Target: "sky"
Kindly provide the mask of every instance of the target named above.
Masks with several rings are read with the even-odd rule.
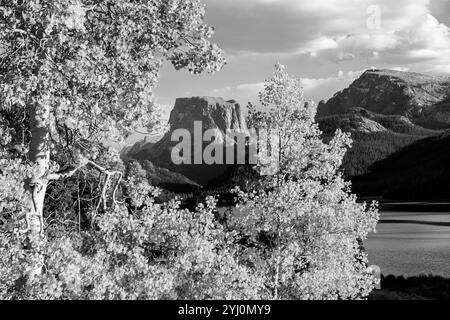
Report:
[[[272,75],[275,63],[279,62],[285,65],[290,75],[301,78],[306,97],[317,102],[323,99],[327,100],[336,92],[345,88],[366,69],[376,67],[435,74],[450,74],[450,0],[203,0],[207,7],[205,21],[216,29],[213,39],[224,51],[228,62],[222,70],[214,74],[193,75],[185,71],[177,71],[169,64],[164,65],[158,87],[155,92],[158,101],[167,111],[171,110],[177,97],[203,96],[214,96],[237,100],[244,107],[248,101],[257,102],[257,94],[262,88],[264,80]]]

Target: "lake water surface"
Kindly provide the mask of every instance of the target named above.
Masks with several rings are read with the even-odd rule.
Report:
[[[380,266],[382,273],[386,275],[389,274],[411,276],[422,274],[426,274],[441,275],[450,279],[450,213],[446,212],[405,212],[385,211],[381,213],[380,222],[377,227],[377,232],[369,236],[364,245],[369,255],[369,259],[370,263]]]

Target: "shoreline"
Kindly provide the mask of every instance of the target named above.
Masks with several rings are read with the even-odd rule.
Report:
[[[423,212],[450,212],[450,201],[448,200],[437,201],[433,200],[390,200],[374,197],[367,198],[365,197],[358,198],[358,202],[365,202],[369,203],[373,201],[378,201],[378,206],[380,211],[400,211]]]

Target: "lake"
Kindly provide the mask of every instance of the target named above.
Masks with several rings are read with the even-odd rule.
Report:
[[[369,235],[369,238],[363,243],[369,255],[369,263],[379,265],[384,275],[391,274],[397,275],[412,276],[420,274],[428,274],[439,275],[450,278],[450,213],[446,212],[413,212],[391,211],[381,211],[380,221],[377,227],[377,232]]]

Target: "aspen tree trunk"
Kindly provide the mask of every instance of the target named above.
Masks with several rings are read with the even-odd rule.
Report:
[[[280,266],[280,252],[277,252],[276,265],[275,272],[275,276],[274,283],[275,281],[274,295],[274,299],[277,300],[278,300],[278,290],[279,284]]]
[[[27,216],[28,240],[28,249],[32,252],[39,252],[39,244],[42,244],[41,239],[44,226],[43,223],[43,214],[44,202],[48,181],[46,175],[49,168],[50,157],[49,140],[49,106],[43,106],[36,103],[32,108],[31,121],[31,138],[29,152],[29,159],[34,165],[33,176],[26,181],[27,188],[31,194],[30,212]],[[24,275],[28,281],[32,281],[34,277],[41,274],[42,268],[42,263],[38,253],[38,257],[34,256]]]

